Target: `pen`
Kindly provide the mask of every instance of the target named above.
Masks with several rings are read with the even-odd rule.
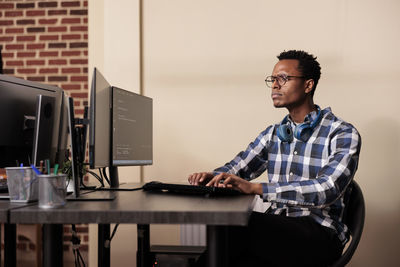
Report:
[[[58,170],[59,166],[58,164],[55,164],[54,169],[54,175],[57,175]]]
[[[37,175],[41,175],[42,174],[32,163],[31,167]]]
[[[42,174],[44,170],[43,167],[43,160],[41,160],[40,163],[40,171]]]
[[[47,159],[45,161],[46,170],[47,174],[51,175],[49,174],[51,174],[50,167],[50,161],[51,160]]]

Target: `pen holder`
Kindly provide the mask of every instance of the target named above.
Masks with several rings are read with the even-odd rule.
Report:
[[[36,201],[38,200],[38,182],[33,170],[29,167],[6,167],[7,179],[7,184],[11,203],[12,202],[19,202],[24,203]]]
[[[66,185],[66,180],[67,174],[59,174],[57,175],[37,175],[39,182],[39,207],[47,209],[60,207],[65,205]]]

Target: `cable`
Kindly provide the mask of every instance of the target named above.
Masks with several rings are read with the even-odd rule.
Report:
[[[103,245],[107,248],[110,248],[111,241],[114,236],[119,225],[120,224],[116,224],[114,227],[113,231],[109,239],[105,240],[105,244]]]
[[[72,235],[71,239],[73,252],[74,256],[75,267],[82,267],[80,266],[86,267],[84,260],[80,253],[79,249],[81,240],[79,238],[77,235],[76,228],[75,224],[72,224]],[[82,262],[82,266],[81,264]]]
[[[110,180],[109,180],[107,175],[106,172],[106,168],[102,168],[102,173],[104,178],[107,182],[109,186],[111,185]]]

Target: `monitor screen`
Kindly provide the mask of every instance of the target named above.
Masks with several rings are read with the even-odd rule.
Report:
[[[89,161],[91,169],[106,167],[110,166],[110,159],[111,121],[110,117],[111,95],[111,89],[110,85],[96,67],[93,74],[90,97],[89,124]]]
[[[152,146],[152,99],[138,94],[115,87],[112,87],[112,125],[113,129],[112,134],[112,166],[119,166],[151,165],[153,161]]]
[[[35,124],[37,112],[41,113],[49,119],[49,115],[51,119],[42,125],[53,126],[48,140],[50,152],[48,153],[52,165],[56,162],[56,157],[59,150],[59,138],[60,116],[63,90],[57,87],[38,83],[0,74],[0,124],[3,128],[0,132],[0,167],[8,167],[23,164],[26,166],[34,162],[32,157],[33,151]],[[43,109],[38,109],[39,104],[38,99],[39,94],[53,99],[43,106]]]

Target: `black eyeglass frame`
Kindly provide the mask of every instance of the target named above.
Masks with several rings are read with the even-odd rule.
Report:
[[[279,85],[281,86],[285,85],[287,81],[288,81],[292,78],[305,78],[305,76],[301,76],[287,75],[279,75],[277,76],[270,76],[266,77],[265,81],[267,86],[270,88],[272,88],[273,83],[277,80]],[[282,84],[281,82],[282,80]]]

